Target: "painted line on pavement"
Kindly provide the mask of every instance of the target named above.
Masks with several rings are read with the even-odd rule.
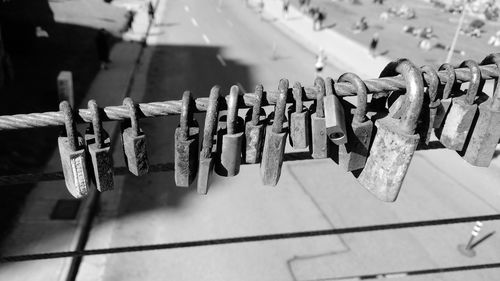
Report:
[[[199,26],[196,20],[197,19],[191,18],[191,21],[194,26],[197,27]]]
[[[206,44],[210,44],[210,41],[206,34],[203,34],[202,36]]]
[[[226,20],[227,24],[231,27],[233,27],[233,24],[230,20]]]
[[[189,6],[185,5],[184,8],[185,11],[188,12],[190,11]]]
[[[223,58],[220,54],[217,54],[216,57],[221,64],[221,65],[225,67],[227,66],[226,63]]]

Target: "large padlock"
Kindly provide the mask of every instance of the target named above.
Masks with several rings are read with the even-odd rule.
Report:
[[[290,122],[289,129],[289,135],[290,143],[294,149],[302,149],[307,148],[309,144],[310,132],[310,128],[309,124],[310,120],[309,112],[306,107],[303,106],[303,90],[301,85],[299,82],[295,82],[292,92],[294,100],[294,107],[291,106],[289,109],[289,118]]]
[[[86,152],[84,148],[84,142],[82,137],[78,135],[71,107],[67,101],[62,101],[59,106],[60,111],[64,117],[65,129],[65,135],[58,137],[58,145],[64,177],[66,186],[71,195],[77,198],[81,198],[87,195],[90,191],[90,183],[87,168]]]
[[[442,91],[442,95],[440,101],[440,103],[437,108],[433,128],[437,129],[441,128],[452,102],[452,98],[451,94],[454,89],[456,85],[456,73],[454,67],[448,63],[443,63],[439,68],[440,71],[443,70],[446,72],[446,82],[443,90]]]
[[[245,125],[245,144],[244,157],[245,163],[255,164],[261,161],[262,146],[264,137],[265,120],[266,118],[264,110],[263,111],[261,107],[261,103],[263,92],[263,85],[257,85],[255,91],[255,100],[252,108],[247,111],[247,121]]]
[[[286,143],[287,130],[284,129],[285,117],[285,112],[289,83],[287,79],[281,79],[278,86],[279,94],[278,99],[277,99],[274,111],[274,118],[271,125],[267,126],[264,145],[262,163],[261,161],[260,172],[263,185],[274,186],[278,183],[281,173]]]
[[[462,96],[452,98],[452,103],[443,125],[440,129],[436,130],[437,134],[442,144],[449,149],[460,151],[464,148],[465,143],[476,114],[478,105],[474,102],[481,85],[481,75],[479,66],[474,60],[466,60],[459,66],[462,67],[467,66],[471,72],[471,79],[469,83],[469,87],[466,94]]]
[[[215,86],[211,88],[205,120],[205,124],[203,134],[203,139],[198,168],[197,191],[200,194],[207,194],[210,183],[210,179],[213,171],[214,161],[214,134],[215,134],[218,116],[218,104],[220,96],[219,92],[221,87]]]
[[[432,130],[433,130],[436,114],[438,109],[440,105],[440,101],[437,97],[439,82],[439,78],[437,73],[435,69],[430,66],[426,65],[426,66],[421,67],[422,73],[427,75],[428,79],[423,80],[427,82],[427,86],[425,90],[426,95],[424,97],[424,105],[421,111],[419,121],[417,132],[420,134],[420,143],[423,144],[428,145],[430,140]]]
[[[334,92],[334,83],[333,78],[327,77],[325,83],[326,96],[324,98],[324,106],[325,118],[326,134],[331,142],[337,145],[342,145],[347,143],[348,139],[346,129],[346,123],[344,109],[340,99]]]
[[[346,82],[352,84],[357,90],[357,106],[354,110],[353,116],[349,107],[348,119],[350,126],[347,126],[347,137],[349,141],[346,144],[338,146],[338,162],[341,167],[347,171],[353,171],[358,170],[364,167],[368,156],[373,132],[373,121],[366,117],[367,109],[367,95],[368,91],[366,85],[358,75],[351,73],[346,73],[339,77],[338,82]]]
[[[130,172],[136,176],[139,176],[147,174],[149,169],[149,164],[147,150],[146,136],[140,128],[138,122],[137,107],[130,97],[126,97],[123,101],[123,105],[129,109],[130,121],[122,122],[121,129],[121,140],[122,140],[125,162]]]
[[[191,91],[184,91],[182,99],[182,103],[180,115],[180,125],[176,128],[174,137],[175,139],[175,153],[174,166],[175,172],[174,176],[176,185],[180,187],[189,187],[193,180],[195,179],[198,168],[198,154],[199,128],[197,123],[193,117],[193,113],[191,109],[193,101],[191,97]]]
[[[465,151],[461,153],[463,158],[469,163],[475,166],[488,167],[490,164],[500,139],[500,79],[496,78],[496,83],[492,97],[486,102],[479,105],[478,110],[479,111],[478,118]],[[491,54],[484,59],[481,63],[483,65],[495,63],[497,67],[497,72],[500,76],[500,54],[496,53],[497,54]]]
[[[218,147],[217,151],[218,157],[215,167],[215,171],[220,175],[230,177],[237,175],[240,169],[242,150],[242,144],[244,133],[241,129],[238,120],[238,109],[239,87],[234,85],[233,85],[230,90],[229,98],[227,102],[227,112],[226,129],[219,130],[218,143]]]
[[[378,199],[389,202],[395,201],[398,195],[412,158],[419,142],[419,135],[415,131],[423,102],[424,89],[422,76],[420,70],[413,65],[408,59],[400,59],[396,63],[392,63],[385,67],[391,69],[394,76],[401,73],[406,82],[406,90],[407,100],[409,101],[408,110],[400,119],[397,119],[387,116],[374,122],[377,130],[365,167],[358,178],[359,183],[378,198]]]
[[[319,77],[317,77],[314,82],[314,86],[317,93],[314,106],[315,108],[314,113],[311,114],[311,139],[310,146],[311,156],[316,159],[322,159],[328,157],[328,138],[326,134],[326,122],[324,112],[325,83],[323,79]],[[314,110],[310,110],[311,112]]]

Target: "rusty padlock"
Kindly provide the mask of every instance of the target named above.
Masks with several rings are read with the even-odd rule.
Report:
[[[180,125],[176,128],[174,137],[175,139],[175,152],[174,167],[175,171],[174,176],[176,185],[180,187],[189,187],[196,176],[198,168],[198,154],[199,128],[197,122],[193,117],[193,113],[191,109],[193,100],[192,100],[190,91],[184,91],[182,99],[182,103],[180,115]]]
[[[454,89],[456,81],[456,73],[454,67],[448,63],[443,63],[439,68],[440,71],[443,70],[446,72],[446,83],[442,92],[442,96],[440,100],[440,103],[437,108],[435,119],[433,127],[436,129],[442,128],[441,127],[450,107],[452,101],[451,94]]]
[[[242,149],[242,144],[244,133],[239,127],[238,116],[238,107],[239,87],[234,85],[230,89],[229,99],[227,102],[227,118],[226,129],[223,129],[218,132],[218,147],[217,151],[218,157],[215,167],[216,174],[229,177],[235,176],[239,173],[241,161]]]
[[[266,130],[262,162],[261,161],[260,172],[262,181],[264,185],[273,186],[277,185],[280,177],[286,143],[287,129],[284,130],[284,126],[285,112],[289,83],[287,79],[281,79],[278,86],[279,94],[278,99],[277,99],[274,111],[274,119],[271,125],[267,126]]]
[[[490,164],[500,138],[500,79],[496,78],[494,92],[491,98],[487,101],[479,105],[478,109],[479,113],[476,123],[465,151],[461,153],[463,158],[469,163],[475,166],[484,167],[488,167]],[[497,72],[500,76],[500,54],[497,53],[488,55],[480,64],[483,65],[495,63],[497,67]]]
[[[373,130],[373,122],[366,116],[367,110],[367,97],[368,91],[366,85],[358,75],[351,73],[345,73],[339,77],[338,82],[346,82],[352,84],[357,90],[357,106],[354,110],[354,116],[349,112],[348,120],[350,124],[347,128],[348,141],[346,144],[338,146],[338,159],[339,165],[347,171],[354,171],[364,167],[369,153]]]
[[[292,91],[294,100],[294,107],[291,106],[289,109],[289,118],[290,122],[289,129],[290,133],[289,134],[290,143],[294,149],[303,149],[308,147],[309,143],[310,133],[309,118],[309,111],[303,106],[303,102],[302,98],[303,94],[303,90],[301,84],[298,82],[296,82],[293,87]]]
[[[326,96],[324,98],[324,107],[325,119],[326,133],[330,141],[337,145],[342,145],[347,143],[348,139],[346,129],[346,123],[344,109],[340,99],[334,92],[334,83],[333,78],[327,77],[325,83]]]
[[[311,156],[316,159],[322,159],[328,157],[328,138],[326,134],[326,122],[324,112],[325,82],[321,77],[317,77],[314,82],[314,87],[317,92],[314,106],[315,106],[314,113],[311,114],[311,139],[310,146]],[[311,112],[314,110],[310,110]]]
[[[62,101],[59,106],[60,111],[64,117],[65,129],[65,135],[58,137],[58,145],[65,182],[67,188],[71,195],[76,198],[81,198],[87,195],[90,191],[90,184],[87,167],[86,152],[83,145],[84,144],[83,139],[77,132],[71,107],[67,101]]]
[[[433,130],[436,115],[439,107],[441,103],[439,99],[437,99],[438,90],[439,82],[439,78],[437,73],[435,69],[430,66],[426,65],[426,66],[421,67],[422,73],[428,75],[428,79],[423,80],[427,82],[427,86],[425,90],[426,95],[424,97],[424,105],[421,111],[417,132],[420,134],[420,143],[423,144],[428,145],[430,140],[432,130]]]
[[[265,113],[261,107],[261,103],[263,92],[263,85],[257,85],[255,89],[255,94],[256,98],[254,102],[253,107],[247,111],[247,116],[249,120],[245,123],[245,146],[244,157],[245,163],[255,164],[261,161],[262,146],[264,137],[265,119]]]
[[[365,167],[358,178],[359,183],[378,198],[378,199],[389,202],[395,201],[398,195],[412,158],[419,142],[419,135],[415,131],[423,102],[424,89],[422,76],[420,70],[413,65],[408,59],[401,59],[396,62],[398,63],[390,65],[393,75],[402,74],[406,82],[406,90],[407,100],[409,101],[408,110],[399,120],[388,116],[376,121],[377,132],[372,145]]]
[[[210,179],[213,171],[215,151],[214,150],[214,134],[216,130],[218,115],[218,104],[220,96],[219,92],[221,87],[215,85],[211,90],[206,113],[202,147],[199,160],[197,184],[197,192],[200,194],[207,194],[210,183]]]
[[[130,122],[122,122],[121,129],[121,140],[122,140],[125,162],[130,172],[136,176],[139,176],[147,174],[149,169],[149,164],[147,150],[146,136],[140,128],[138,122],[139,122],[137,114],[137,106],[130,97],[126,97],[123,101],[123,105],[127,107],[129,111],[130,118]]]
[[[114,183],[113,160],[111,150],[111,142],[108,133],[103,128],[100,116],[100,112],[97,104],[95,100],[88,100],[88,107],[92,117],[92,123],[87,130],[84,137],[93,168],[93,174],[96,186],[98,191],[102,192],[113,189]]]
[[[466,60],[459,66],[462,67],[467,66],[471,72],[471,79],[469,83],[469,87],[466,94],[462,96],[452,98],[452,103],[443,125],[437,132],[437,134],[442,144],[449,149],[460,151],[464,148],[465,143],[476,114],[478,105],[475,102],[476,95],[480,91],[481,81],[481,75],[479,66],[474,60]]]

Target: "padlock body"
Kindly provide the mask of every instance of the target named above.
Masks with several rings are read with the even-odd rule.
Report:
[[[399,129],[399,120],[387,117],[374,122],[377,130],[365,167],[358,178],[359,183],[379,199],[383,201],[391,202],[396,200],[400,190],[412,158],[419,142],[419,135],[415,134],[411,135],[403,132]]]
[[[466,103],[464,97],[454,98],[448,113],[442,129],[439,135],[440,142],[449,149],[460,151],[463,149],[468,134],[477,111],[477,104],[470,105]]]
[[[58,137],[58,143],[59,151],[61,158],[61,162],[66,186],[71,195],[77,198],[81,198],[89,194],[90,188],[90,183],[87,171],[86,154],[85,150],[83,148],[75,151],[72,151],[69,145],[67,137]],[[78,136],[78,142],[81,147],[83,144],[83,139]]]
[[[260,169],[261,178],[264,185],[273,186],[277,185],[281,174],[281,169],[283,162],[284,154],[286,143],[286,131],[280,133],[276,133],[272,131],[272,127],[268,126],[266,130],[264,146],[263,155],[261,164]]]
[[[93,143],[88,145],[88,151],[90,155],[94,174],[95,183],[98,191],[103,192],[109,190],[113,190],[114,185],[114,181],[113,162],[110,146],[106,146],[101,148],[97,148],[97,144]],[[109,140],[107,143],[109,144]]]
[[[317,117],[316,112],[311,115],[311,147],[310,145],[311,156],[316,159],[322,159],[328,157],[328,139],[326,133],[326,127],[325,118]]]
[[[296,149],[302,149],[307,148],[309,144],[310,134],[310,120],[309,111],[305,110],[301,112],[294,112],[290,113],[290,134],[289,136],[292,147]]]
[[[372,138],[373,130],[373,123],[370,119],[366,121],[361,123],[357,122],[352,122],[351,129],[347,129],[349,142],[344,145],[339,145],[338,150],[338,158],[339,164],[344,170],[349,171],[354,171],[360,169],[364,167],[369,154],[370,146]]]
[[[449,109],[450,109],[451,103],[451,98],[447,98],[449,99],[442,99],[440,103],[437,108],[433,128],[435,128],[437,129],[441,127],[445,119]]]
[[[126,164],[130,172],[136,176],[139,176],[147,174],[149,169],[149,161],[148,161],[146,137],[143,133],[136,135],[131,127],[130,127],[123,130],[122,135],[122,142],[124,151],[125,159]]]
[[[220,130],[221,137],[218,137],[218,141],[222,141],[218,143],[218,160],[215,166],[216,173],[222,176],[232,177],[238,174],[240,169],[242,152],[243,132],[232,134],[230,135],[226,134],[227,130]]]
[[[427,145],[429,144],[431,136],[434,126],[436,116],[439,105],[434,106],[436,107],[429,107],[428,115],[428,119],[424,120],[426,123],[424,127],[425,127],[425,134],[423,134],[421,139],[421,143],[425,143]]]
[[[193,180],[195,179],[198,167],[198,154],[199,132],[199,127],[189,127],[187,139],[182,139],[181,134],[181,128],[179,127],[175,129],[174,139],[175,137],[174,168],[174,174],[175,184],[180,187],[189,187]]]
[[[495,110],[490,107],[491,101],[484,103],[479,106],[479,115],[474,129],[467,147],[462,157],[469,163],[475,166],[484,167],[488,167],[490,164],[500,138],[500,110]]]
[[[211,176],[213,171],[214,159],[211,157],[208,158],[200,157],[198,169],[197,190],[198,194],[207,194],[210,183]]]
[[[328,95],[324,97],[324,106],[325,118],[326,134],[329,139],[335,144],[340,145],[347,143],[348,139],[347,140],[346,123],[344,109],[342,104],[340,100],[337,96],[332,95]]]
[[[264,127],[265,127],[263,123],[257,125],[253,125],[250,123],[246,123],[245,128],[245,151],[244,155],[245,159],[245,163],[255,164],[261,162],[262,145],[264,137],[264,132],[265,134]]]

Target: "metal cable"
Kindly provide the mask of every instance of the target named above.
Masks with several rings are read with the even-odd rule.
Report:
[[[63,126],[64,122],[64,118],[61,112],[47,112],[43,113],[37,113],[23,114],[0,116],[0,131],[45,127]],[[146,118],[170,115],[179,115],[182,103],[180,100],[170,101],[143,103],[138,105],[139,109],[138,118]],[[405,80],[400,76],[371,79],[364,81],[368,89],[369,93],[375,93],[405,89]],[[129,109],[125,106],[109,106],[104,108],[104,113],[102,117],[102,121],[117,121],[129,119]],[[352,96],[356,95],[356,89],[351,83],[341,82],[334,85],[336,93],[340,96]],[[498,71],[496,65],[490,64],[491,65],[480,66],[482,79],[487,80],[498,78]],[[275,104],[280,92],[276,91],[265,91],[262,98],[262,106]],[[75,121],[79,123],[90,123],[92,120],[90,111],[87,109],[79,109],[78,114]],[[457,82],[468,82],[471,77],[469,68],[460,68],[456,70]],[[243,97],[244,104],[238,104],[240,108],[253,106],[256,97],[254,93],[245,93]],[[197,98],[195,101],[197,113],[206,111],[208,104],[208,98]],[[317,90],[313,87],[305,87],[306,99],[311,100],[315,99]],[[445,71],[438,72],[441,85],[448,80]],[[424,73],[424,80],[430,79]],[[289,102],[292,102],[292,95],[289,95]]]

